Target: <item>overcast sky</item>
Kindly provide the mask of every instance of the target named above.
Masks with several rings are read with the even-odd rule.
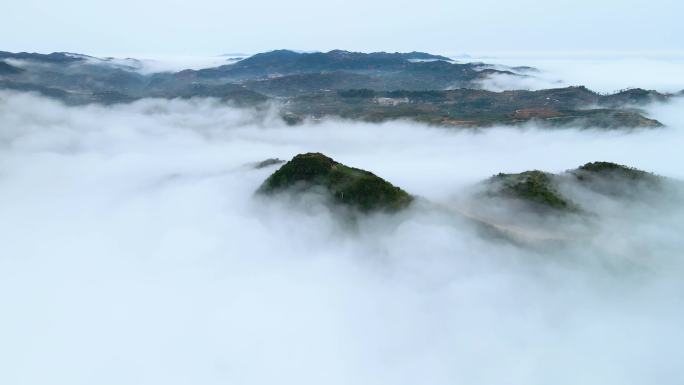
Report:
[[[326,50],[336,48],[364,51],[401,51],[418,50],[452,54],[472,52],[511,51],[635,51],[684,49],[684,23],[680,22],[684,11],[684,0],[467,0],[379,0],[375,1],[345,0],[251,0],[247,1],[215,0],[60,0],[5,1],[2,7],[3,21],[0,25],[0,50],[19,51],[66,51],[96,54],[147,54],[200,55],[241,52],[249,53],[279,48],[310,50]]]

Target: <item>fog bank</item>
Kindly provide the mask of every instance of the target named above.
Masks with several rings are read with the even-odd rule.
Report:
[[[367,169],[416,195],[446,206],[464,189],[496,173],[541,169],[557,173],[597,159],[621,163],[683,180],[684,107],[680,101],[650,108],[651,115],[669,127],[642,131],[558,130],[497,128],[475,131],[432,128],[406,122],[371,124],[334,121],[293,127],[209,100],[143,100],[129,105],[70,107],[33,95],[2,92],[0,98],[0,307],[4,310],[0,322],[0,383],[15,384],[418,384],[677,384],[684,381],[680,358],[684,353],[684,306],[681,254],[684,211],[681,207],[614,206],[594,201],[606,221],[593,241],[541,252],[486,238],[455,216],[417,207],[396,217],[379,215],[362,219],[350,230],[322,205],[292,206],[287,201],[255,199],[253,192],[276,167],[255,170],[251,164],[274,156],[286,160],[301,152],[320,151],[347,165]]]
[[[463,58],[456,57],[461,61],[479,61],[514,67],[519,66],[531,66],[539,70],[534,72],[524,72],[526,78],[507,75],[493,75],[481,83],[484,88],[494,91],[517,89],[535,90],[583,85],[597,92],[606,93],[614,93],[625,88],[642,88],[667,93],[672,93],[684,90],[684,52],[678,51],[665,52],[569,52],[565,53],[559,52],[520,52],[477,54]]]

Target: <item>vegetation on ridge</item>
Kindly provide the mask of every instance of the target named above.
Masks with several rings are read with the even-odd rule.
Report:
[[[370,172],[363,170],[346,166],[320,153],[308,153],[297,155],[269,177],[256,192],[263,194],[269,194],[287,190],[294,191],[303,191],[318,187],[324,189],[338,203],[356,208],[365,212],[378,210],[389,211],[395,211],[406,207],[413,201],[413,197],[404,191]]]
[[[505,174],[501,173],[491,178],[489,182],[497,185],[497,189],[494,194],[523,200],[542,207],[565,211],[578,211],[577,206],[562,195],[554,186],[552,182],[553,175],[537,170],[513,174]]]
[[[622,178],[628,180],[656,180],[660,178],[654,174],[631,167],[626,166],[615,163],[602,161],[597,161],[584,164],[577,169],[573,171],[574,175],[581,180],[585,179],[589,176],[606,176],[616,178]]]
[[[250,107],[260,113],[267,113],[272,102],[278,104],[283,118],[289,125],[331,117],[377,122],[404,119],[445,127],[486,127],[496,125],[517,125],[532,121],[547,127],[649,128],[663,126],[660,122],[646,117],[634,107],[655,101],[665,101],[678,95],[638,89],[629,89],[610,95],[602,95],[581,86],[533,91],[517,90],[494,92],[481,89],[482,81],[493,75],[529,76],[530,68],[492,66],[482,63],[457,63],[445,57],[418,52],[404,53],[363,53],[338,50],[327,52],[303,53],[283,50],[259,54],[211,68],[175,72],[141,73],[142,63],[134,59],[118,60],[66,53],[49,54],[0,52],[0,89],[38,92],[74,105],[93,103],[127,103],[143,98],[216,98],[240,107]]]

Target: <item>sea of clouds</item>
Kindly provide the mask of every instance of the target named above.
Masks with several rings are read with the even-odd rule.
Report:
[[[591,240],[542,251],[483,236],[458,215],[420,206],[398,215],[371,215],[349,228],[323,205],[254,197],[254,191],[277,166],[254,170],[254,163],[274,156],[286,160],[301,152],[319,151],[347,165],[367,169],[416,195],[446,207],[472,185],[497,173],[539,169],[558,173],[591,161],[612,161],[684,180],[684,104],[680,101],[649,107],[648,113],[668,126],[657,130],[616,131],[501,127],[477,131],[436,128],[405,122],[371,124],[336,121],[290,127],[271,116],[229,107],[213,99],[145,100],[126,105],[69,107],[35,95],[1,92],[0,107],[0,383],[7,384],[491,384],[542,385],[684,383],[681,359],[684,353],[683,207],[676,205],[611,205],[610,201],[587,202],[605,221]]]

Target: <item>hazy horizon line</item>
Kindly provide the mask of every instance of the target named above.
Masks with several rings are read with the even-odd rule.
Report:
[[[326,49],[302,49],[282,47],[260,50],[245,51],[237,50],[228,50],[213,52],[180,54],[180,53],[153,51],[131,51],[107,52],[60,50],[40,50],[24,49],[20,50],[0,49],[2,51],[16,53],[24,52],[41,54],[60,53],[67,53],[85,55],[100,58],[112,57],[117,58],[131,58],[143,56],[174,58],[238,56],[250,56],[261,53],[283,50],[301,53],[309,53],[328,52],[336,50],[363,53],[375,53],[379,52],[396,53],[422,52],[449,57],[484,57],[488,56],[499,57],[536,57],[540,56],[571,57],[620,56],[628,57],[641,56],[684,56],[684,49],[660,49],[638,50],[618,50],[612,49],[600,50],[596,49],[590,50],[484,50],[442,51],[416,48],[409,50],[360,50],[340,48]]]

